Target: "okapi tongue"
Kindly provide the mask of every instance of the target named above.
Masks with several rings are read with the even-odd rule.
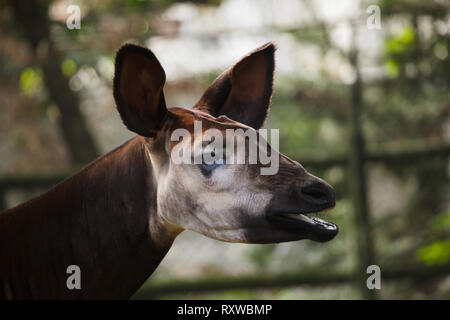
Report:
[[[319,218],[310,216],[305,214],[282,213],[282,214],[273,215],[270,219],[276,225],[291,232],[299,233],[303,234],[308,238],[315,241],[322,242],[328,241],[334,238],[338,232],[338,228],[336,224],[331,223]]]

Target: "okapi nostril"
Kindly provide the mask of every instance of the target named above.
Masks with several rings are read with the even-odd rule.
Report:
[[[322,191],[313,189],[314,190],[303,190],[303,194],[304,193],[315,198],[325,198],[326,196]]]
[[[301,193],[305,196],[314,201],[325,202],[333,202],[334,200],[334,193],[332,189],[326,185],[321,183],[312,183],[301,188]]]

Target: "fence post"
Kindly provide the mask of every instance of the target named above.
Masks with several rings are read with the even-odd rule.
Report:
[[[355,224],[354,222],[358,251],[356,274],[357,284],[363,298],[366,299],[376,299],[376,295],[375,290],[368,290],[366,283],[368,276],[366,272],[368,266],[374,264],[375,258],[370,223],[370,218],[367,201],[367,190],[365,169],[364,140],[361,117],[361,109],[363,105],[362,84],[358,63],[358,51],[355,45],[350,54],[350,61],[356,73],[356,78],[354,82],[351,86],[351,105],[350,120],[351,136],[349,165],[350,179],[350,188],[353,205]]]
[[[0,211],[5,210],[6,208],[6,193],[4,188],[0,187]]]

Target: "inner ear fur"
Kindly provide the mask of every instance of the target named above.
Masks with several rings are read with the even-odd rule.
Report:
[[[119,49],[116,55],[115,62],[114,91],[114,96],[118,110],[123,122],[129,130],[146,137],[155,137],[157,133],[162,127],[167,114],[167,110],[163,92],[166,76],[164,70],[154,54],[149,50],[143,47],[132,44],[126,44]]]
[[[225,115],[230,118],[257,129],[263,125],[268,113],[273,89],[273,80],[275,64],[274,59],[275,45],[270,42],[256,49],[248,54],[244,57],[232,67],[220,75],[205,92],[201,98],[194,107],[215,116]]]

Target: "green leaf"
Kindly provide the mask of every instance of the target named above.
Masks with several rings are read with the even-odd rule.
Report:
[[[438,241],[426,246],[420,248],[417,252],[418,259],[428,265],[437,265],[444,264],[450,261],[450,240],[445,241]]]
[[[21,90],[24,94],[28,95],[32,95],[40,90],[41,90],[43,83],[42,77],[42,73],[41,69],[37,68],[32,68],[28,67],[23,70],[20,76],[20,77],[19,81]]]
[[[384,66],[386,72],[389,77],[394,78],[398,76],[400,69],[400,67],[397,62],[391,59],[387,61]]]
[[[77,70],[77,66],[74,60],[70,59],[66,59],[62,62],[61,69],[63,74],[67,77],[69,77],[73,75]]]

